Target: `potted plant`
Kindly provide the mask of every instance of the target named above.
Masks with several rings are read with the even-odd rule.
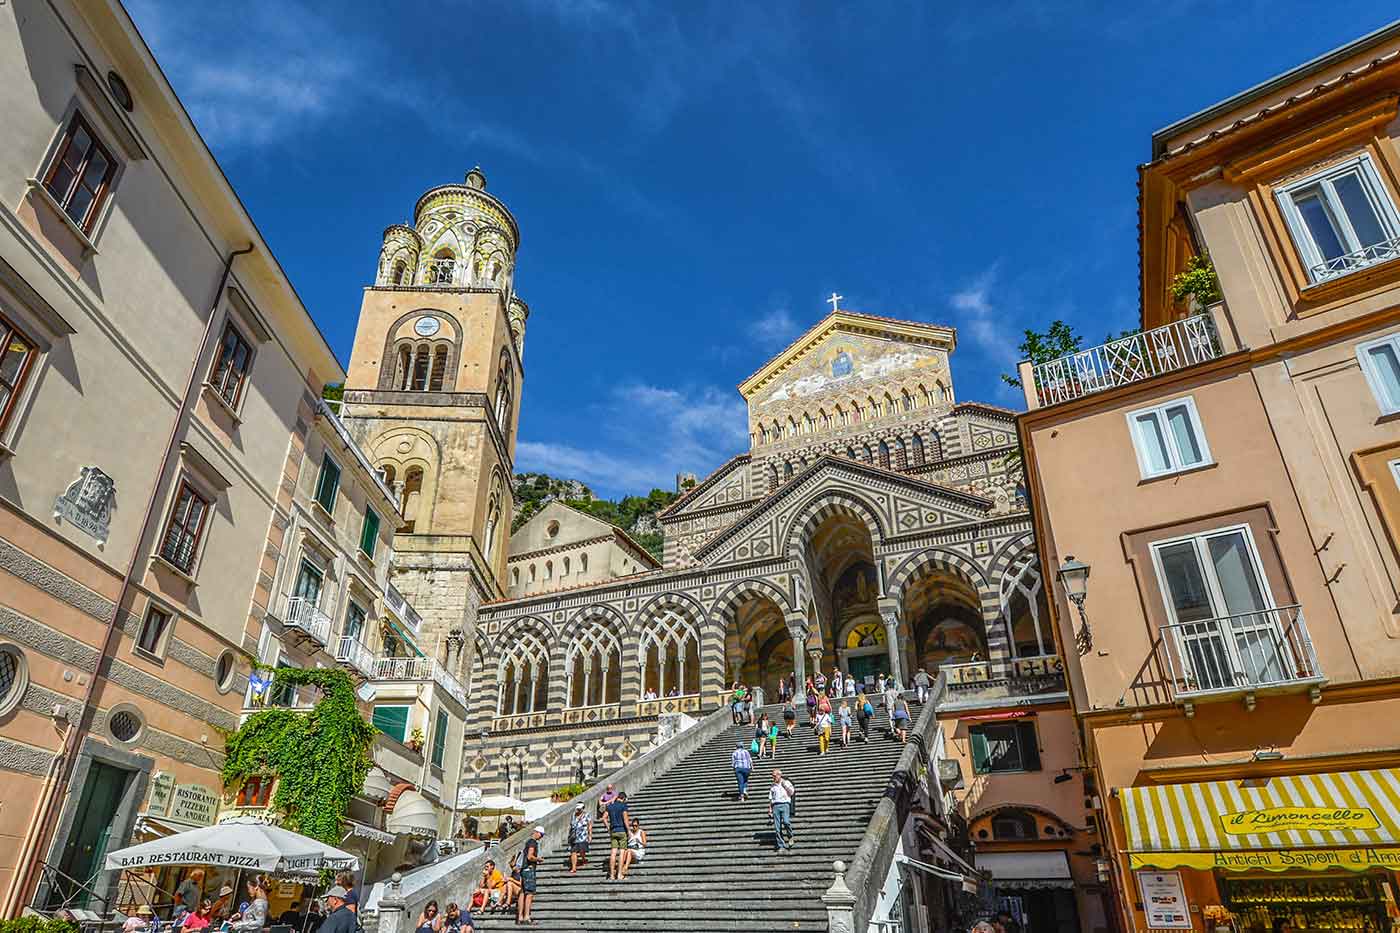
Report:
[[[407,747],[417,753],[421,753],[425,743],[425,735],[421,728],[414,727],[406,743]]]

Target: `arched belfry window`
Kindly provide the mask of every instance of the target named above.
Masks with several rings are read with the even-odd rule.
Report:
[[[620,640],[606,619],[594,619],[575,635],[568,649],[566,667],[568,705],[572,707],[592,706],[620,702],[622,673]]]
[[[513,413],[513,393],[512,386],[514,373],[507,348],[502,348],[496,379],[495,414],[497,424],[503,435],[508,437]]]
[[[394,285],[400,285],[404,284],[407,273],[407,266],[404,260],[400,259],[393,264],[390,281]]]
[[[418,512],[422,503],[423,470],[419,467],[415,466],[410,468],[405,472],[403,488],[401,492],[401,512],[404,518],[403,533],[414,534],[418,523]]]
[[[442,391],[447,364],[448,349],[446,345],[438,345],[433,352],[433,355],[428,387],[430,391]]]
[[[916,434],[912,438],[911,445],[914,465],[924,465],[925,459],[923,440]]]
[[[406,390],[410,387],[412,368],[412,347],[405,344],[398,348],[398,362],[393,384],[398,390]]]
[[[447,248],[442,248],[429,260],[426,278],[428,285],[451,285],[454,281],[456,262],[453,252]]]
[[[419,344],[413,352],[412,370],[407,388],[416,391],[423,391],[427,389],[429,384],[431,348],[426,344]]]
[[[516,633],[512,642],[506,649],[498,668],[497,681],[499,687],[497,715],[505,716],[547,709],[549,672],[548,651],[541,639],[529,630]]]
[[[489,496],[487,517],[483,535],[483,551],[488,562],[494,562],[495,554],[501,523],[501,479],[499,474],[493,474]]]

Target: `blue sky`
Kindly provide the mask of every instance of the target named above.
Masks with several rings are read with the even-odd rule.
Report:
[[[128,0],[133,17],[332,346],[347,360],[363,286],[372,280],[383,228],[407,217],[418,195],[479,163],[523,228],[516,287],[531,306],[518,466],[581,479],[606,496],[670,486],[678,469],[705,473],[748,445],[743,406],[734,385],[829,309],[822,300],[835,289],[853,310],[956,325],[960,339],[952,364],[959,397],[1019,407],[1019,396],[997,378],[1014,366],[1021,329],[1064,317],[1095,342],[1136,318],[1135,172],[1154,130],[1381,25],[1395,13],[1379,0],[1142,3],[1114,2],[635,3],[601,0],[185,3],[174,0]]]

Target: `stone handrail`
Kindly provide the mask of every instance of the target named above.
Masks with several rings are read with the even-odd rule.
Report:
[[[936,707],[946,691],[946,674],[941,671],[927,701],[910,733],[910,739],[888,781],[887,786],[855,854],[824,901],[828,908],[828,925],[831,933],[848,933],[867,930],[893,859],[911,803],[920,781],[920,770],[931,758],[929,748],[938,728]]]
[[[410,874],[396,892],[386,891],[372,917],[367,907],[363,922],[367,933],[411,933],[411,925],[428,901],[468,903],[480,877],[482,866],[489,854],[503,871],[507,869],[510,858],[522,850],[535,825],[543,825],[545,832],[541,845],[541,857],[567,848],[567,832],[574,807],[562,804],[506,839],[466,856],[447,876],[412,890],[403,890],[413,881]],[[716,710],[676,737],[612,773],[573,799],[570,803],[583,803],[590,812],[596,811],[597,801],[610,783],[632,795],[671,769],[688,756],[732,725],[731,711],[726,706]]]

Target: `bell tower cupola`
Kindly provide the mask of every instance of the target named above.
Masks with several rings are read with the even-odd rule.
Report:
[[[434,186],[418,198],[408,223],[393,223],[384,230],[373,284],[365,288],[345,389],[343,419],[397,493],[402,517],[396,544],[396,585],[440,636],[474,628],[475,604],[503,595],[507,537],[513,508],[511,488],[519,404],[523,386],[523,341],[529,306],[514,293],[520,233],[516,218],[498,197],[488,192],[485,172],[474,166],[460,182]],[[444,581],[450,578],[452,597],[444,600]]]

